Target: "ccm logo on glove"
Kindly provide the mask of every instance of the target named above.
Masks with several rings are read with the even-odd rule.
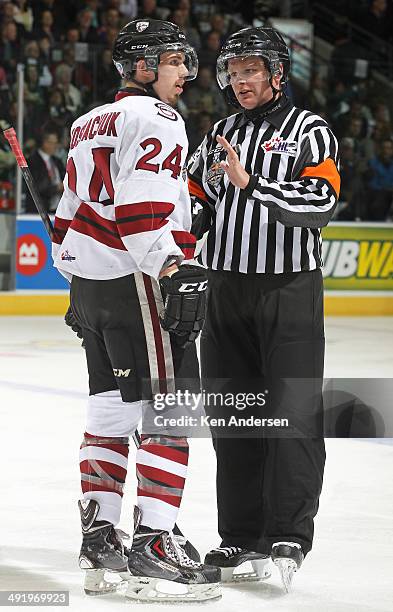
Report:
[[[195,290],[201,292],[206,291],[207,287],[207,280],[204,281],[199,283],[182,283],[182,284],[179,289],[179,292],[183,293],[184,292],[189,292],[194,294]]]

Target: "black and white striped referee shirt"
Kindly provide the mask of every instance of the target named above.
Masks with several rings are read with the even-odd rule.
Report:
[[[251,113],[240,112],[216,123],[191,158],[188,165],[190,192],[205,209],[211,211],[211,224],[206,241],[198,258],[203,265],[215,270],[226,270],[244,273],[280,273],[314,269],[322,266],[320,228],[326,225],[334,212],[339,191],[338,156],[337,141],[325,121],[311,112],[294,107],[286,97],[282,96],[270,114],[265,117]],[[215,139],[218,134],[223,135],[233,146],[237,145],[240,162],[251,177],[248,186],[243,190],[233,186],[218,164],[225,156],[225,152]]]

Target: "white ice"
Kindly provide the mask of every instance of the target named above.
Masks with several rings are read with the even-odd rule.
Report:
[[[80,536],[79,515],[76,504],[79,494],[78,450],[84,428],[85,397],[87,392],[85,357],[77,339],[64,325],[61,317],[0,318],[0,422],[1,426],[0,515],[0,590],[69,590],[71,612],[95,610],[112,611],[133,605],[114,595],[98,598],[87,598],[82,591],[83,575],[77,564]],[[264,583],[225,587],[221,601],[206,604],[213,612],[236,611],[240,609],[290,612],[391,612],[393,608],[393,445],[361,440],[331,440],[327,441],[327,461],[324,487],[317,519],[314,548],[295,577],[293,593],[284,595],[275,567],[271,579]],[[329,318],[327,322],[326,376],[369,377],[391,377],[393,369],[393,320],[389,318]],[[203,554],[219,542],[216,526],[214,471],[214,454],[209,440],[193,440],[189,473],[179,523],[182,529]],[[120,527],[130,532],[135,485],[132,452]],[[144,611],[157,610],[157,605],[144,604]],[[180,612],[188,606],[177,604],[175,609]]]

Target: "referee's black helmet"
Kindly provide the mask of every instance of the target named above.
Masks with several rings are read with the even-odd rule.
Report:
[[[166,21],[147,18],[131,21],[120,30],[114,45],[112,58],[115,65],[122,78],[133,81],[137,60],[145,59],[146,68],[153,71],[157,80],[158,67],[161,54],[170,51],[179,51],[184,53],[185,57],[184,63],[188,71],[187,81],[196,78],[198,67],[198,62],[196,52],[187,42],[185,35],[176,24]]]
[[[216,71],[217,81],[230,103],[239,106],[230,84],[228,70],[228,60],[235,58],[257,56],[261,57],[270,75],[270,84],[274,92],[275,91],[272,85],[272,78],[281,74],[281,84],[284,85],[288,80],[290,69],[290,57],[289,50],[281,34],[275,28],[261,27],[247,27],[229,36],[221,49],[217,62]]]

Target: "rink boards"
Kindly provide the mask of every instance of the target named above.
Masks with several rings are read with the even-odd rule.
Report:
[[[393,223],[332,223],[322,231],[323,241],[322,249],[324,265],[323,269],[325,290],[325,314],[335,316],[376,316],[393,315]],[[68,307],[68,293],[65,279],[52,267],[50,253],[50,243],[43,230],[40,220],[34,215],[21,218],[16,258],[16,292],[0,292],[0,315],[62,315]]]

